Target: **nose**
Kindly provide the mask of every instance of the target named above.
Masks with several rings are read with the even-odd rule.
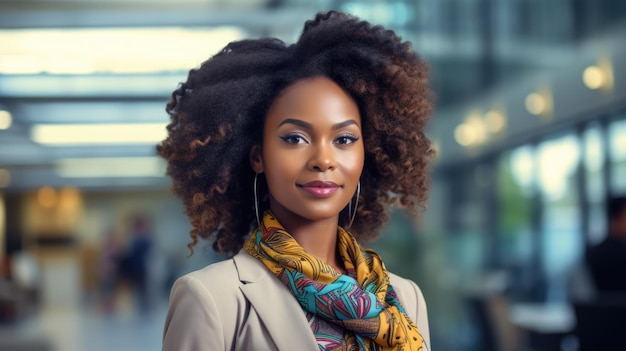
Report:
[[[311,149],[313,151],[308,163],[308,168],[315,171],[322,172],[329,170],[335,169],[336,165],[334,151],[331,145],[323,145],[323,144]]]

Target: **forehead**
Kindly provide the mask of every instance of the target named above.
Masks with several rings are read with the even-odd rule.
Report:
[[[306,119],[313,122],[327,119],[331,119],[335,122],[340,122],[349,119],[356,119],[360,126],[360,117],[358,107],[353,98],[341,87],[336,83],[330,79],[325,77],[315,77],[300,80],[286,88],[273,102],[268,113],[266,124],[271,124],[271,122],[280,123],[280,120],[270,121],[276,119],[293,118]]]

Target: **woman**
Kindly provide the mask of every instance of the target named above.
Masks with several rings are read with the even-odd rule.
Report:
[[[172,119],[168,137],[158,148],[159,154],[168,160],[168,171],[192,224],[190,250],[203,238],[212,240],[215,251],[235,255],[230,259],[180,277],[173,287],[164,333],[163,350],[429,350],[428,324],[424,299],[415,283],[387,272],[378,254],[361,248],[358,244],[375,238],[388,218],[389,205],[397,204],[413,212],[426,201],[428,186],[427,167],[432,151],[423,129],[430,112],[430,95],[427,82],[427,65],[393,32],[332,10],[306,22],[298,43],[288,46],[276,39],[246,40],[232,43],[192,72],[173,94],[167,109]]]

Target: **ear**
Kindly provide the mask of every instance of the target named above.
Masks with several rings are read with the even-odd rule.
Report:
[[[256,173],[262,173],[264,172],[264,168],[262,156],[262,151],[260,146],[258,145],[253,145],[250,151],[250,156],[249,154],[250,162],[251,166]]]

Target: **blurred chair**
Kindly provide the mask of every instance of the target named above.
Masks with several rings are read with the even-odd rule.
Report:
[[[471,296],[465,299],[469,310],[478,327],[478,331],[480,342],[480,349],[483,351],[497,351],[498,338],[493,321],[487,307],[486,299],[476,296]]]
[[[485,272],[482,276],[475,279],[475,286],[469,287],[465,297],[467,305],[474,317],[479,328],[480,346],[480,351],[518,351],[521,344],[523,335],[521,335],[519,328],[511,323],[509,316],[510,300],[506,293],[510,285],[511,279],[507,272],[503,271],[493,271],[491,272]]]
[[[523,336],[518,328],[510,322],[509,316],[510,300],[504,295],[493,294],[484,296],[474,296],[467,299],[470,309],[474,315],[479,328],[479,332],[481,341],[480,346],[480,351],[515,351],[519,350],[523,340]]]
[[[579,350],[583,351],[596,350],[623,350],[626,321],[626,294],[621,293],[617,294],[602,294],[591,300],[574,302],[573,305],[577,321],[575,332],[579,342]]]

